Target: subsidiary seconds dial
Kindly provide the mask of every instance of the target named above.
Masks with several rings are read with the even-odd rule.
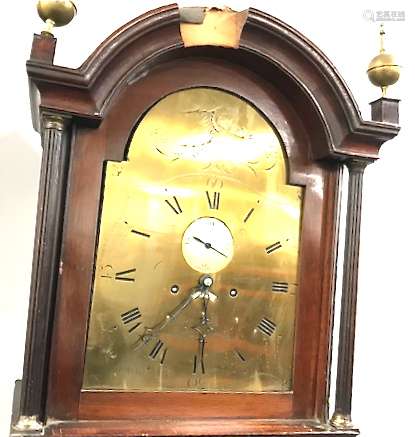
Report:
[[[215,273],[223,269],[229,264],[232,259],[234,251],[234,244],[231,232],[224,222],[216,218],[210,217],[200,217],[191,223],[184,232],[182,242],[182,251],[184,258],[190,267],[195,270],[202,273]]]

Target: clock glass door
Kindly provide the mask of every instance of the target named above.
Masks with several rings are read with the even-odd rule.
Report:
[[[227,92],[210,88],[195,88],[174,93],[164,98],[148,111],[134,131],[125,161],[106,163],[85,364],[83,390],[246,392],[291,391],[292,385],[295,314],[299,259],[298,255],[303,189],[287,183],[287,160],[281,140],[264,116],[251,104]]]

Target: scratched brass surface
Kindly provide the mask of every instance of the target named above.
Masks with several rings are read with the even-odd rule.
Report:
[[[278,137],[260,113],[248,103],[230,94],[215,89],[199,88],[177,92],[163,99],[151,109],[139,124],[132,138],[127,161],[107,164],[96,264],[83,385],[83,390],[102,390],[246,392],[290,391],[292,386],[293,353],[302,188],[287,185],[285,157]],[[197,284],[201,273],[191,268],[182,254],[183,234],[190,224],[203,217],[213,217],[224,223],[231,233],[233,254],[229,263],[212,275],[214,282],[210,289],[218,298],[207,301],[208,327],[205,338],[203,360],[200,351],[200,333],[193,328],[201,324],[203,299],[194,299],[147,344],[135,351],[134,344],[142,338],[145,328],[153,328],[186,299]],[[201,246],[208,256],[212,256],[212,249]],[[213,244],[220,246],[220,237],[213,237]],[[215,200],[214,192],[220,193],[219,201]],[[273,323],[261,322],[265,317]],[[211,205],[205,191],[210,193]]]

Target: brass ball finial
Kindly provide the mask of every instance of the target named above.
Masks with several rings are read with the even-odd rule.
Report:
[[[68,0],[39,0],[37,4],[37,10],[40,17],[46,24],[45,30],[42,33],[52,34],[53,27],[59,27],[64,26],[71,22],[77,12],[76,6],[72,1]]]
[[[368,67],[367,73],[370,81],[373,85],[380,87],[382,91],[383,98],[386,94],[387,87],[394,84],[398,81],[400,74],[400,66],[397,64],[393,55],[385,52],[384,45],[384,37],[385,33],[383,23],[380,28],[380,53],[372,59]]]

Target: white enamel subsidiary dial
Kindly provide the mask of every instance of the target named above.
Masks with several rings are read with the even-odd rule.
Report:
[[[234,246],[233,237],[228,227],[219,219],[211,217],[200,217],[191,223],[184,232],[182,242],[182,252],[185,259],[189,266],[198,272],[207,273],[215,273],[225,268],[232,259],[234,251]]]

